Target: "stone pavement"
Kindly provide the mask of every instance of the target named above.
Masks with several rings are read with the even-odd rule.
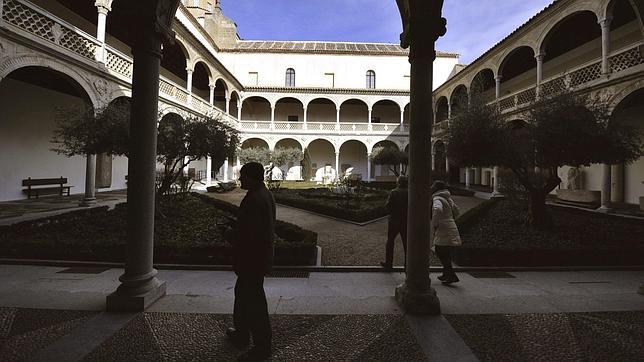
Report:
[[[445,317],[415,317],[402,314],[393,297],[394,289],[405,277],[399,273],[331,273],[317,272],[295,278],[267,278],[265,285],[276,338],[274,360],[422,360],[421,352],[430,360],[472,360],[490,355],[503,348],[482,343],[468,332],[478,327],[476,335],[499,336],[510,333],[531,361],[539,342],[531,337],[531,329],[546,328],[541,335],[581,320],[591,320],[602,336],[607,333],[628,334],[629,357],[644,352],[644,341],[632,336],[632,329],[638,330],[644,308],[644,297],[636,292],[644,276],[644,271],[569,271],[555,272],[459,273],[460,283],[449,287],[434,283]],[[197,359],[229,360],[237,353],[222,340],[224,327],[230,324],[235,276],[232,272],[167,270],[159,270],[159,277],[167,282],[168,294],[143,314],[115,315],[103,313],[106,295],[116,288],[122,269],[72,269],[53,267],[0,264],[0,354],[14,359],[60,356],[62,360],[116,360],[120,359],[155,360]],[[592,315],[572,318],[569,313],[612,312],[619,317]],[[496,331],[489,328],[509,324],[514,327]],[[624,320],[624,312],[633,314],[632,321]],[[484,317],[495,313],[505,317]],[[572,347],[563,345],[566,355]]]

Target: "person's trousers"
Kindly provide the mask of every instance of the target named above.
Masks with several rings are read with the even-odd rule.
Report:
[[[264,280],[264,275],[250,274],[238,274],[234,290],[235,296],[233,318],[235,328],[240,334],[240,336],[247,336],[252,335],[254,346],[259,349],[271,351],[271,330],[265,293],[263,286]]]
[[[396,236],[400,234],[402,239],[403,249],[405,253],[405,264],[406,262],[406,256],[407,234],[407,225],[402,225],[395,223],[389,222],[388,227],[388,235],[386,245],[386,250],[385,263],[390,266],[393,265],[394,244]]]
[[[436,253],[441,262],[443,266],[443,275],[448,276],[455,275],[452,265],[452,256],[453,246],[448,246],[436,245],[435,248]]]

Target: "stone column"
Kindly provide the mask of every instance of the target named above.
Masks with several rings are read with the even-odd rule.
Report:
[[[85,193],[83,198],[80,203],[80,206],[88,206],[92,205],[96,203],[96,199],[95,195],[96,189],[96,155],[86,155],[86,165],[85,188]]]
[[[215,85],[211,84],[209,86],[209,102],[213,107],[214,105],[214,98],[215,94],[214,93],[215,89]]]
[[[368,107],[368,130],[371,131],[372,129],[372,108],[370,107]]]
[[[206,186],[210,186],[212,181],[212,175],[211,177],[212,171],[212,160],[210,156],[207,156],[206,175]]]
[[[229,161],[227,157],[224,161],[224,163],[223,168],[224,168],[223,172],[224,182],[228,182],[229,180],[228,170],[229,168]],[[237,159],[239,165],[239,158],[238,160]]]
[[[403,125],[404,123],[404,108],[402,108],[400,114],[400,124]]]
[[[225,112],[226,114],[230,115],[230,97],[226,97]]]
[[[336,180],[339,180],[340,178],[340,166],[339,162],[340,152],[336,152],[335,155],[335,164],[336,176]]]
[[[125,311],[129,312],[142,311],[166,294],[166,284],[155,277],[157,272],[153,267],[154,224],[155,206],[155,185],[159,76],[162,38],[173,39],[174,33],[170,30],[179,2],[170,0],[159,0],[155,2],[145,2],[127,3],[134,8],[138,15],[151,21],[131,25],[138,28],[132,31],[135,39],[132,50],[134,60],[130,133],[132,139],[128,163],[127,216],[127,242],[124,274],[119,279],[121,283],[115,292],[107,296],[107,311]]]
[[[474,168],[474,184],[477,185],[481,185],[482,183],[482,169],[478,167]]]
[[[470,169],[471,168],[467,167],[465,169],[465,187],[469,189],[471,185]]]
[[[273,130],[275,129],[275,106],[271,105],[271,114],[270,129]]]
[[[239,101],[237,103],[237,115],[238,121],[241,121],[242,115],[242,110],[243,102]]]
[[[97,49],[96,56],[96,60],[100,63],[105,63],[106,55],[105,45],[106,23],[106,19],[108,14],[111,9],[111,4],[112,0],[98,0],[94,3],[97,8],[98,15],[97,24],[97,33],[96,37],[100,44],[100,48]]]
[[[499,99],[501,96],[501,87],[502,75],[497,75],[495,78],[495,95],[496,99]]]
[[[436,171],[435,155],[432,151],[431,158],[431,169],[432,171]]]
[[[188,104],[192,104],[192,81],[193,69],[189,68],[186,68],[187,76],[187,84],[186,89],[188,94],[187,96],[187,100]]]
[[[452,115],[452,107],[451,100],[448,100],[448,120],[451,119]]]
[[[610,66],[609,55],[611,50],[610,47],[610,36],[612,17],[608,17],[598,21],[601,27],[602,41],[602,65],[601,63],[602,74],[606,75],[611,72]]]
[[[403,19],[404,32],[401,36],[401,46],[411,45],[409,59],[411,64],[410,91],[409,171],[408,236],[406,259],[406,280],[396,288],[395,295],[398,302],[408,314],[440,314],[440,305],[436,292],[432,287],[429,275],[430,231],[430,213],[431,193],[428,186],[431,181],[431,170],[428,157],[431,153],[431,126],[433,122],[432,99],[433,63],[436,57],[435,42],[439,37],[445,34],[445,19],[441,18],[442,1],[411,0],[397,2]]]
[[[446,155],[445,160],[445,171],[447,175],[448,180],[449,180],[449,176],[450,168],[449,163],[449,159]]]
[[[541,53],[535,55],[537,66],[536,88],[536,93],[537,99],[540,95],[540,88],[543,78],[543,61],[545,57],[545,53],[541,52]]]
[[[372,162],[371,157],[372,153],[371,152],[367,152],[367,174],[366,181],[369,182],[371,181],[371,174]]]
[[[603,164],[602,167],[602,172],[603,176],[602,179],[601,202],[601,207],[596,211],[603,212],[608,212],[611,208],[611,165]]]
[[[339,130],[340,128],[340,108],[336,108],[336,130]]]
[[[304,107],[303,110],[303,128],[305,131],[308,127],[307,126],[307,107]]]
[[[503,197],[503,196],[499,189],[500,182],[499,177],[499,168],[500,167],[496,166],[493,169],[493,179],[494,177],[493,184],[493,190],[492,197]]]
[[[611,203],[624,203],[624,164],[620,163],[611,166]]]

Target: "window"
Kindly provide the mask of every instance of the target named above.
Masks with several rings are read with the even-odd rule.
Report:
[[[324,73],[324,74],[326,85],[329,88],[334,88],[334,73]]]
[[[286,87],[295,87],[295,73],[294,69],[290,68],[289,67],[286,71],[286,75],[285,84]]]
[[[252,86],[258,86],[258,73],[256,72],[249,72],[249,85]]]
[[[366,74],[366,87],[369,89],[375,89],[376,87],[376,75],[374,71],[373,70],[369,70]]]

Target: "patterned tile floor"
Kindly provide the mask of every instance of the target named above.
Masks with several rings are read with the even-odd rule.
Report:
[[[445,315],[446,318],[481,361],[644,361],[644,311],[631,312],[558,313],[554,314],[515,314],[459,315]]]

